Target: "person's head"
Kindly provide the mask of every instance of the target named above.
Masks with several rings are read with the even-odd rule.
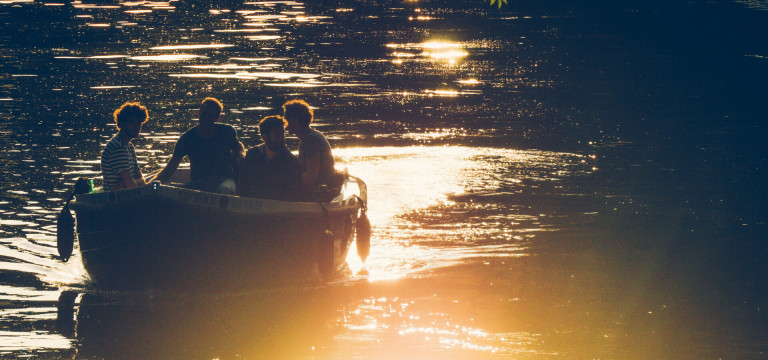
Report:
[[[212,97],[208,97],[203,100],[199,109],[199,119],[200,123],[206,123],[211,124],[219,120],[221,113],[223,109],[223,104],[218,100]]]
[[[142,126],[148,119],[148,109],[137,102],[126,102],[113,113],[114,120],[119,130],[131,138],[135,138],[139,136]]]
[[[313,121],[313,110],[309,107],[308,103],[302,100],[292,100],[287,102],[283,105],[284,115],[283,115],[288,124],[288,129],[292,134],[296,134],[309,128],[310,125]]]
[[[285,147],[285,128],[286,122],[284,118],[280,116],[266,116],[259,123],[259,131],[263,141],[270,150],[277,151]]]

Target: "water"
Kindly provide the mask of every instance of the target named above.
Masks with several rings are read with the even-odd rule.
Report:
[[[607,2],[513,1],[500,11],[479,1],[214,2],[34,2],[0,0],[0,244],[0,355],[11,358],[231,358],[586,359],[763,359],[767,354],[768,270],[765,219],[766,112],[763,101],[768,81],[768,48],[764,39],[768,6],[762,1],[684,2]],[[317,127],[329,136],[338,163],[369,183],[373,251],[365,266],[370,275],[344,278],[322,286],[277,288],[217,293],[148,291],[118,292],[91,285],[77,255],[65,265],[55,258],[55,217],[76,177],[97,175],[100,150],[115,131],[109,114],[126,100],[138,100],[150,108],[150,120],[135,145],[145,174],[167,162],[177,135],[195,124],[196,107],[205,96],[215,96],[226,104],[222,121],[234,125],[247,148],[258,144],[257,121],[276,112],[286,99],[303,98],[316,107]],[[352,254],[347,261],[355,272],[364,265]]]

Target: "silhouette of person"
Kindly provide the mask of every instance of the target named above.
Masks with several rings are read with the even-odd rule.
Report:
[[[163,183],[167,182],[175,171],[185,155],[189,158],[191,174],[191,188],[205,191],[232,194],[236,193],[235,173],[237,167],[244,156],[244,148],[238,139],[236,131],[232,126],[218,123],[223,109],[221,102],[213,98],[207,98],[202,101],[199,111],[199,124],[181,135],[176,144],[171,158],[164,168],[154,179]]]
[[[126,102],[112,114],[119,130],[107,144],[101,155],[101,164],[103,179],[103,190],[108,191],[131,188],[139,186],[147,185],[139,168],[134,147],[131,141],[139,136],[142,126],[148,120],[148,110],[137,102]]]
[[[287,148],[285,141],[285,119],[280,116],[269,116],[262,119],[259,124],[259,130],[263,143],[253,148],[249,149],[242,163],[239,180],[238,195],[243,196],[288,201],[298,200],[301,195],[302,170],[299,161]]]
[[[298,158],[302,166],[302,190],[305,194],[314,192],[321,185],[335,186],[334,160],[329,142],[322,133],[311,127],[314,117],[313,111],[304,100],[292,100],[283,104],[284,116],[288,124],[287,128],[290,133],[298,137],[300,141]]]

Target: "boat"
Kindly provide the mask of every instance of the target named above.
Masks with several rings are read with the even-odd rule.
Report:
[[[290,202],[212,193],[156,182],[136,188],[106,192],[96,191],[75,195],[70,205],[75,214],[77,239],[84,268],[97,284],[115,287],[242,287],[333,279],[344,271],[349,248],[357,235],[360,257],[367,257],[367,248],[359,239],[370,235],[370,227],[366,215],[367,188],[360,178],[347,176],[338,195],[328,202]]]

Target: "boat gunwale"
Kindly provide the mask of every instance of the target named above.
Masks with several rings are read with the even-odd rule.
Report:
[[[98,192],[76,195],[71,204],[72,210],[96,211],[122,203],[153,197],[176,202],[183,205],[242,214],[280,215],[303,214],[318,214],[356,211],[364,206],[367,190],[364,182],[358,178],[350,176],[345,182],[341,194],[329,202],[283,201],[278,200],[244,197],[233,195],[214,193],[174,186],[161,184],[156,182],[141,187],[105,192]],[[356,183],[359,190],[359,195],[349,195],[342,198],[350,182]]]

